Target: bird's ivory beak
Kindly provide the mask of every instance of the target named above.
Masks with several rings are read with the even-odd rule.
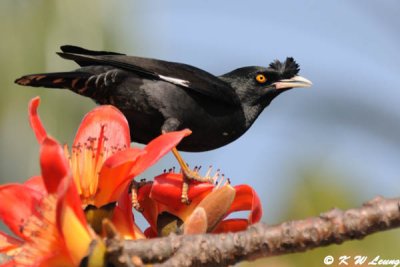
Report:
[[[294,76],[293,78],[289,79],[283,79],[279,81],[272,84],[273,85],[274,85],[277,90],[283,89],[292,88],[310,87],[312,84],[312,82],[305,78],[301,76]]]

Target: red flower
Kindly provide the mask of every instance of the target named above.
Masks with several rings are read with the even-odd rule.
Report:
[[[130,148],[130,133],[129,126],[125,117],[117,108],[109,105],[105,106],[100,106],[94,109],[85,116],[78,130],[73,144],[71,153],[69,153],[67,147],[63,148],[69,160],[69,168],[70,168],[81,199],[85,206],[90,205],[98,207],[117,201],[128,186],[133,178],[155,163],[163,156],[179,143],[182,138],[190,134],[190,130],[185,130],[163,134],[149,143],[144,149]],[[39,143],[48,136],[37,114],[37,110],[40,99],[37,97],[31,100],[29,107],[29,114],[30,122]]]
[[[182,221],[184,233],[191,233],[212,232],[214,233],[245,230],[249,225],[260,221],[262,214],[261,204],[258,196],[254,190],[248,185],[240,185],[232,187],[229,183],[222,186],[217,186],[207,183],[201,183],[195,182],[189,185],[189,190],[188,195],[192,202],[188,205],[181,203],[182,174],[172,173],[167,173],[156,177],[153,183],[146,184],[139,189],[138,196],[139,203],[143,209],[143,214],[150,226],[145,232],[147,236],[151,237],[160,235],[161,226],[160,215],[167,213],[177,217]],[[245,219],[224,219],[233,212],[250,210],[249,218]]]
[[[87,225],[86,219],[81,207],[81,202],[75,186],[61,147],[55,140],[45,137],[42,141],[40,156],[42,175],[31,178],[23,184],[8,184],[0,186],[0,217],[16,236],[16,239],[0,231],[0,253],[5,253],[10,260],[3,265],[7,266],[78,266],[82,259],[89,254],[89,244],[97,244],[96,247],[104,250],[104,245]],[[97,263],[102,264],[102,257]]]

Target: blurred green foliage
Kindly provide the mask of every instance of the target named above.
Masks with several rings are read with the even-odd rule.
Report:
[[[24,74],[76,68],[75,63],[59,59],[55,54],[61,44],[76,44],[101,49],[107,37],[103,28],[102,11],[103,5],[97,1],[22,1],[6,0],[0,2],[0,31],[3,37],[0,43],[0,85],[1,89],[0,108],[0,153],[1,157],[0,166],[0,179],[10,181],[22,181],[39,172],[37,157],[38,153],[38,148],[27,119],[27,110],[28,102],[32,97],[40,95],[42,104],[39,109],[40,114],[49,133],[61,140],[70,143],[84,113],[92,108],[94,104],[91,100],[83,98],[66,91],[60,91],[56,94],[48,90],[17,86],[12,82],[18,77]],[[29,163],[21,167],[21,163]]]

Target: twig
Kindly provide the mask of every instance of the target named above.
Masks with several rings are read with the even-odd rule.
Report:
[[[245,260],[252,260],[262,257],[278,255],[304,251],[318,247],[341,243],[347,240],[359,239],[376,232],[392,229],[400,226],[400,198],[388,199],[378,197],[366,203],[360,208],[343,211],[336,209],[331,210],[316,217],[301,220],[285,222],[274,226],[268,226],[262,223],[251,226],[245,231],[235,233],[192,235],[171,235],[164,238],[130,241],[125,241],[123,252],[130,256],[137,256],[145,263],[160,263],[155,266],[225,266]]]

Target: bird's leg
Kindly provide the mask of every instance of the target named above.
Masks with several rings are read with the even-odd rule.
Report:
[[[190,181],[193,180],[201,182],[207,182],[212,183],[214,182],[212,178],[208,176],[202,177],[204,176],[199,175],[196,169],[195,170],[191,170],[183,159],[182,157],[176,148],[173,148],[172,151],[180,166],[183,174],[183,181],[181,199],[182,203],[189,204],[190,204],[190,201],[188,197],[188,190]]]
[[[181,201],[186,204],[190,204],[190,201],[188,197],[188,192],[189,184],[190,180],[193,180],[203,182],[208,182],[213,183],[213,180],[209,177],[204,177],[200,176],[196,170],[191,170],[186,163],[176,148],[173,148],[172,151],[173,154],[177,160],[181,168],[183,175],[183,181],[182,190]],[[164,123],[162,127],[162,132],[163,134],[167,132],[173,131],[179,128],[180,123],[178,119],[172,118],[168,118]]]
[[[173,148],[172,151],[180,166],[185,177],[186,178],[189,180],[193,180],[201,182],[209,182],[213,183],[213,179],[212,178],[207,176],[205,177],[202,176],[198,174],[196,170],[191,170],[185,162],[180,154],[176,148]]]

